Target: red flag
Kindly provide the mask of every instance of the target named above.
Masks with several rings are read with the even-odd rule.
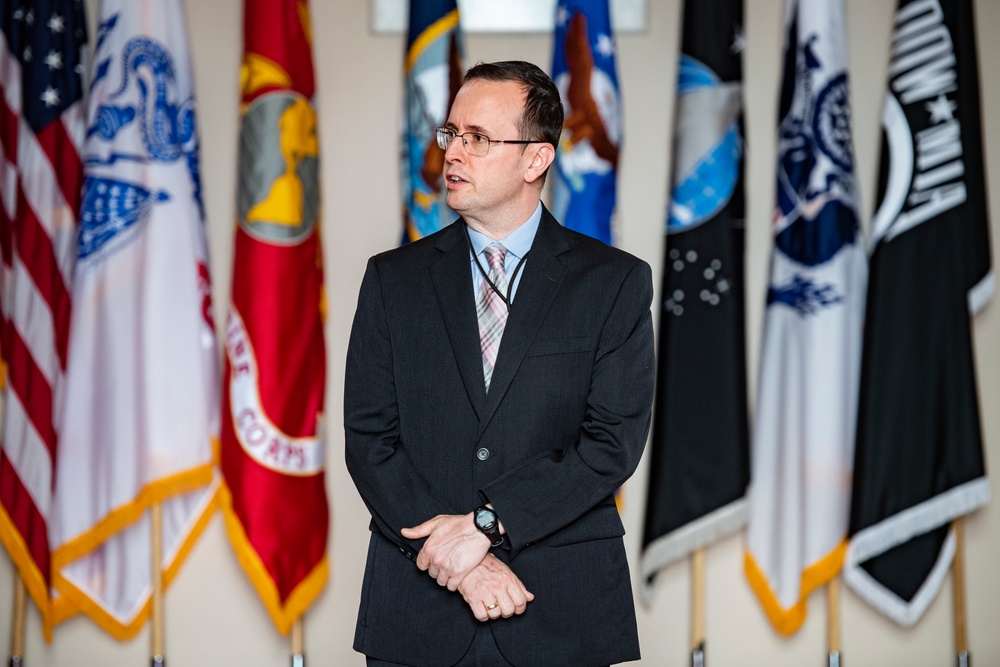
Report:
[[[3,254],[0,269],[0,340],[7,383],[3,398],[4,418],[0,456],[0,537],[43,616],[49,611],[50,547],[47,535],[58,440],[53,416],[66,367],[71,303],[70,286],[76,252],[76,214],[80,201],[82,170],[80,155],[84,132],[83,86],[78,68],[85,40],[84,5],[65,0],[61,2],[22,4],[3,17],[0,41],[0,192],[0,250]]]
[[[226,329],[226,355],[220,464],[225,483],[224,502],[228,534],[238,557],[281,633],[285,633],[321,591],[329,574],[326,553],[328,519],[321,429],[325,381],[325,349],[323,335],[323,269],[319,234],[318,153],[309,14],[306,0],[245,0],[245,52],[241,72],[241,120],[237,214],[232,299]]]

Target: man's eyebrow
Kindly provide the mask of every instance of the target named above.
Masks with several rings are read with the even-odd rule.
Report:
[[[467,125],[465,130],[482,134],[487,135],[489,134],[483,126],[475,125]],[[459,129],[452,121],[447,121],[444,127],[451,130],[455,131],[457,135]]]

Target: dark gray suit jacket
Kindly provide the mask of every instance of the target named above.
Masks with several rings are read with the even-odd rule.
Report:
[[[504,657],[517,666],[601,665],[639,658],[633,599],[614,492],[636,469],[646,440],[654,382],[651,268],[638,258],[562,227],[545,209],[513,302],[489,391],[485,392],[467,234],[462,220],[422,240],[371,258],[362,284],[347,357],[345,397],[346,460],[350,472],[372,516],[372,532],[354,646],[360,652],[389,661],[438,667],[456,663],[469,647],[478,623],[459,593],[443,588],[411,561],[422,542],[403,539],[399,531],[440,514],[463,514],[491,501],[507,531],[505,543],[494,551],[536,596],[523,615],[489,622]]]

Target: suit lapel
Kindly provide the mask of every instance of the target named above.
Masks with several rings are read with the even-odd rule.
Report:
[[[485,406],[479,414],[480,420],[479,437],[483,433],[507,391],[524,357],[556,295],[566,272],[566,266],[556,257],[569,249],[564,230],[543,206],[543,215],[520,279],[500,346],[489,392],[485,397]],[[482,390],[481,353],[476,349],[480,364],[479,383]],[[465,268],[468,274],[469,267],[467,262]],[[478,327],[476,341],[478,349]]]
[[[436,295],[460,374],[473,407],[480,419],[486,397],[484,382],[482,357],[472,284],[469,246],[464,231],[466,223],[461,218],[447,228],[454,232],[443,234],[436,247],[444,254],[430,266],[430,272]]]

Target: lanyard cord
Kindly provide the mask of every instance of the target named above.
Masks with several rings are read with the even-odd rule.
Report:
[[[471,238],[468,231],[468,227],[466,227],[466,232],[473,258],[473,259],[483,278],[494,292],[500,297],[507,307],[509,312],[512,304],[512,292],[515,281],[530,251],[525,253],[517,263],[511,276],[508,281],[507,294],[503,294],[493,281],[489,277],[478,258],[478,254],[475,253]]]

